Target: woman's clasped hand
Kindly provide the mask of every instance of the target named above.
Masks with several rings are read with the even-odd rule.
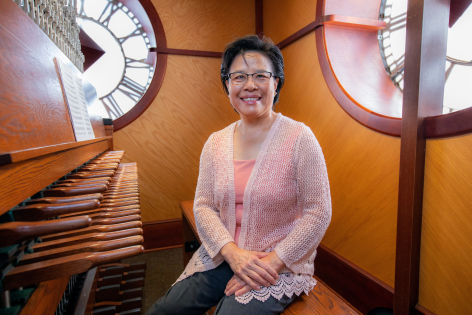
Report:
[[[228,283],[224,292],[226,296],[232,296],[230,295],[240,296],[248,292],[252,289],[259,290],[261,286],[269,287],[271,285],[275,285],[279,277],[278,272],[285,264],[278,257],[275,252],[268,253],[262,252],[250,251],[238,248],[235,243],[232,242],[227,244],[222,248],[221,253],[235,274]]]
[[[222,247],[221,253],[225,260],[228,263],[235,274],[228,283],[226,287],[225,294],[228,296],[235,294],[237,296],[243,295],[252,289],[259,290],[261,286],[269,287],[271,285],[275,285],[279,277],[278,272],[283,266],[283,262],[276,256],[275,252],[270,253],[251,251],[239,248],[235,243],[231,242]]]

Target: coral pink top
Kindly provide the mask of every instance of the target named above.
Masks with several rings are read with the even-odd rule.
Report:
[[[256,161],[255,159],[251,160],[233,160],[234,168],[235,199],[235,208],[236,224],[235,235],[234,239],[237,246],[241,230],[241,224],[243,216],[243,206],[244,192],[251,173]]]

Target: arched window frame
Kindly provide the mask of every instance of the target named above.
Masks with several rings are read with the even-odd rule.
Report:
[[[379,12],[380,2],[344,0],[342,4],[343,12],[350,12],[345,15],[336,15],[329,11],[339,0],[322,0],[317,3],[316,21],[321,25],[315,29],[318,57],[323,75],[330,90],[337,101],[350,116],[363,125],[378,132],[397,137],[401,136],[401,119],[398,113],[398,107],[392,106],[394,99],[399,97],[397,89],[388,77],[382,65],[378,44],[378,30],[382,21],[351,16],[359,12]],[[426,138],[439,138],[460,135],[472,132],[472,107],[455,112],[428,117],[424,121],[424,133]],[[353,53],[356,61],[344,67],[346,50],[333,49],[336,45],[336,40],[342,40],[349,49],[348,53]],[[364,99],[376,99],[379,106],[383,106],[381,114],[362,105]]]
[[[162,85],[166,71],[167,61],[167,54],[157,54],[155,47],[163,48],[167,48],[166,39],[164,29],[158,14],[151,0],[120,0],[124,5],[128,7],[133,14],[138,18],[149,37],[151,46],[148,58],[153,64],[155,71],[154,75],[149,87],[146,92],[136,105],[129,111],[122,116],[113,121],[114,131],[118,131],[134,121],[149,107],[157,95]]]

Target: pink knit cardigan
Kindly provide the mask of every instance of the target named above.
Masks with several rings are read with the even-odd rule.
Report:
[[[295,291],[298,296],[301,291],[308,292],[316,283],[312,278],[317,247],[325,233],[331,220],[331,202],[328,178],[325,161],[320,147],[312,131],[304,124],[283,116],[279,112],[263,144],[246,187],[243,204],[244,208],[239,241],[239,247],[249,250],[268,252],[275,251],[286,267],[278,272],[300,277],[294,285],[299,286],[303,283],[300,290],[294,289],[292,276],[289,286],[285,283],[262,296],[260,291],[252,291],[240,300],[245,304],[257,294],[260,300],[266,300],[269,294],[281,299],[280,290],[289,297]],[[224,245],[234,240],[236,226],[233,154],[233,136],[236,122],[224,129],[211,135],[204,147],[201,155],[199,175],[194,204],[194,209],[197,231],[203,244],[194,255],[177,282],[195,273],[213,269],[223,262],[223,256],[219,252]]]

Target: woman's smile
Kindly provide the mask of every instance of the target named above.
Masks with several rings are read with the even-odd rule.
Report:
[[[241,99],[249,105],[256,104],[256,102],[260,100],[261,98],[260,96],[250,95],[246,96],[243,96]]]

